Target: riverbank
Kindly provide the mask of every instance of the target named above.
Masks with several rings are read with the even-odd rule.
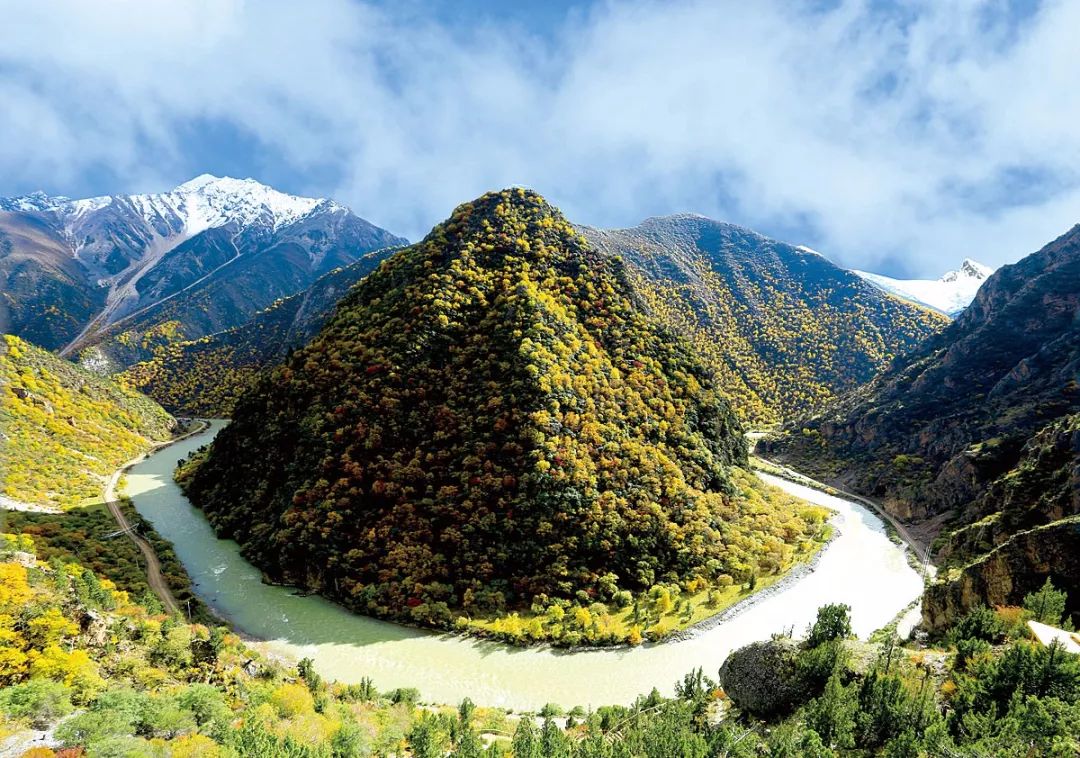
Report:
[[[891,621],[922,592],[922,582],[904,559],[904,549],[888,540],[883,523],[864,507],[780,480],[770,481],[786,491],[835,511],[833,539],[799,580],[782,583],[711,628],[697,630],[687,639],[669,640],[661,644],[568,651],[547,646],[522,648],[493,641],[413,629],[354,614],[318,596],[298,596],[289,589],[264,585],[260,572],[244,560],[236,543],[218,539],[202,513],[189,504],[171,478],[176,459],[204,445],[223,423],[214,421],[209,432],[178,444],[169,455],[154,455],[132,468],[127,477],[127,493],[136,507],[173,546],[206,605],[270,653],[292,659],[311,658],[322,677],[352,684],[369,677],[381,691],[416,687],[425,702],[459,702],[466,695],[479,704],[532,712],[551,702],[567,709],[628,702],[655,686],[668,695],[685,672],[700,667],[713,676],[731,650],[793,628],[797,634],[813,622],[818,606],[837,601],[852,606],[854,632],[864,638]]]
[[[773,596],[783,593],[814,572],[832,542],[839,536],[836,530],[832,529],[828,537],[809,559],[793,566],[774,583],[755,592],[726,609],[718,613],[670,635],[661,644],[685,641],[730,621],[753,608],[755,604],[766,601]]]
[[[831,485],[821,482],[783,465],[774,462],[757,455],[751,455],[751,463],[756,471],[768,473],[776,477],[819,490],[828,494],[860,503],[870,509],[885,523],[890,535],[910,549],[910,563],[915,570],[919,571],[927,585],[933,581],[937,573],[937,567],[932,564],[930,558],[931,553],[929,545],[918,539],[880,503],[870,498],[846,491]]]
[[[173,593],[161,570],[160,560],[154,548],[147,539],[137,533],[123,511],[121,504],[123,499],[116,493],[121,477],[134,466],[143,461],[149,456],[204,432],[211,427],[209,422],[198,420],[196,428],[188,431],[171,440],[155,443],[150,450],[124,464],[115,470],[106,482],[103,491],[104,502],[119,529],[117,536],[124,535],[134,543],[144,558],[147,583],[169,614],[181,613],[181,604]]]

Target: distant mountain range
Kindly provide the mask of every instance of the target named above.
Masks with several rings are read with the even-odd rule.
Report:
[[[973,301],[948,328],[923,342],[912,354],[814,418],[800,420],[784,439],[772,445],[773,452],[798,466],[881,499],[886,507],[933,543],[944,566],[943,581],[929,589],[923,609],[931,626],[942,627],[978,603],[1014,605],[1049,578],[1070,590],[1080,585],[1080,229],[1079,225],[1039,251],[990,275]],[[1072,593],[1073,610],[1080,608],[1080,594]]]
[[[687,336],[717,375],[743,421],[754,424],[768,423],[819,407],[837,394],[869,380],[895,357],[911,350],[923,339],[945,326],[947,320],[936,312],[889,295],[812,250],[771,239],[748,229],[690,213],[649,219],[633,229],[611,230],[582,229],[584,235],[601,251],[624,258],[636,290],[645,305],[663,321]]]
[[[0,201],[0,329],[71,357],[80,353],[99,368],[118,369],[152,356],[154,346],[199,337],[239,325],[276,300],[305,288],[323,273],[354,262],[375,249],[402,244],[405,240],[371,224],[334,201],[288,195],[249,179],[240,180],[203,175],[161,194],[107,196],[78,200],[37,194]]]
[[[162,194],[108,196],[77,201],[37,194],[0,201],[0,328],[77,360],[100,373],[119,374],[128,385],[146,391],[175,413],[226,416],[253,375],[311,339],[329,316],[338,298],[407,241],[365,222],[336,201],[288,195],[256,182],[203,175]],[[690,340],[719,378],[741,419],[752,424],[769,423],[811,410],[866,380],[947,322],[911,295],[893,296],[904,282],[887,289],[881,276],[872,284],[813,251],[768,238],[744,228],[689,214],[650,219],[629,230],[578,229],[599,251],[624,260],[639,303]],[[946,291],[968,291],[983,268],[967,261]]]
[[[855,273],[887,292],[930,306],[950,316],[956,316],[970,304],[984,281],[993,273],[994,269],[966,257],[958,270],[947,272],[937,280],[923,280],[919,279],[901,280],[877,274],[856,270]]]
[[[820,405],[834,395],[868,380],[891,360],[946,324],[946,319],[927,308],[892,297],[813,251],[773,240],[744,228],[694,215],[684,214],[648,220],[631,230],[578,229],[601,253],[623,259],[638,301],[656,317],[691,340],[718,377],[743,421],[764,424]],[[236,399],[259,369],[282,360],[288,351],[301,346],[317,332],[343,293],[373,270],[392,251],[385,248],[324,276],[307,290],[275,304],[242,325],[203,337],[153,348],[154,358],[131,366],[121,377],[132,386],[146,391],[174,412],[190,415],[228,416]]]

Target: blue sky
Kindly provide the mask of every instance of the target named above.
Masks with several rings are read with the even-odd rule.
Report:
[[[533,2],[410,0],[382,3],[347,0],[190,0],[184,3],[126,0],[97,3],[0,1],[8,30],[0,50],[0,196],[38,190],[73,196],[165,190],[201,172],[256,178],[287,191],[339,198],[361,215],[397,233],[416,239],[460,202],[511,183],[531,186],[562,207],[572,221],[599,226],[630,226],[651,215],[691,211],[742,224],[795,243],[808,244],[843,264],[898,275],[936,275],[968,256],[996,266],[1033,251],[1080,220],[1080,61],[1074,34],[1080,27],[1080,0],[896,0]]]

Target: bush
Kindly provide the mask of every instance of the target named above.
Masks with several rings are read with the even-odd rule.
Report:
[[[1023,601],[1023,607],[1032,613],[1034,620],[1054,626],[1060,626],[1067,604],[1067,592],[1056,590],[1049,577],[1038,591],[1026,595]]]
[[[841,640],[832,640],[815,647],[801,651],[798,656],[797,663],[800,680],[808,693],[819,693],[833,674],[843,670],[850,656]]]
[[[972,659],[989,652],[992,648],[989,642],[985,640],[977,638],[968,638],[957,641],[956,646],[956,655],[954,666],[957,670],[965,670]]]
[[[420,695],[419,690],[412,688],[398,688],[387,694],[390,701],[395,704],[415,704],[419,701]]]
[[[25,719],[36,728],[44,728],[72,711],[71,690],[59,682],[39,678],[0,690],[0,712],[14,719]]]
[[[948,640],[954,644],[960,640],[969,639],[979,639],[995,644],[1003,641],[1005,634],[1005,624],[995,612],[985,606],[978,606],[974,608],[951,629],[948,635]]]

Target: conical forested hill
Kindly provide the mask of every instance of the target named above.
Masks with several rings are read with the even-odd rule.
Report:
[[[494,613],[528,605],[540,595],[590,601],[689,577],[738,579],[776,571],[791,560],[791,545],[817,532],[796,508],[777,510],[733,483],[732,468],[747,461],[741,428],[708,372],[680,338],[653,322],[635,302],[621,262],[596,251],[541,196],[520,189],[493,193],[461,206],[423,241],[393,256],[349,293],[316,339],[266,375],[239,401],[232,423],[184,478],[189,493],[218,530],[241,541],[247,554],[273,577],[310,587],[369,613],[433,623],[451,622],[450,609]]]

